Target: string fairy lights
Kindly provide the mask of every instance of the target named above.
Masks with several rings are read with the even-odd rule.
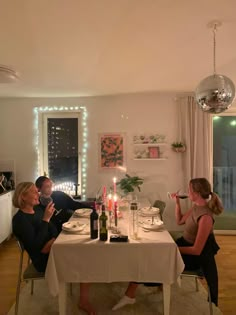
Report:
[[[81,187],[80,185],[81,191],[81,195],[82,199],[86,199],[87,173],[87,155],[88,143],[87,138],[88,134],[87,121],[88,114],[85,106],[40,106],[38,107],[34,107],[34,132],[35,136],[34,138],[34,142],[37,158],[36,174],[35,178],[41,175],[42,171],[41,164],[42,166],[42,158],[40,154],[40,127],[39,129],[40,124],[41,114],[49,112],[53,113],[56,112],[81,112],[82,116],[81,130],[82,138],[82,148],[80,153],[81,161]]]

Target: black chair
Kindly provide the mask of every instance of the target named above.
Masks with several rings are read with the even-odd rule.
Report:
[[[161,220],[163,219],[163,215],[166,205],[166,203],[165,202],[160,200],[156,200],[153,204],[153,207],[159,208],[160,212],[160,216]]]
[[[195,270],[184,270],[182,274],[180,276],[180,286],[181,284],[181,280],[183,277],[187,277],[194,278],[195,280],[196,291],[199,291],[198,280],[199,279],[204,279],[206,280],[203,273],[202,269],[197,269]],[[209,310],[209,314],[212,315],[213,315],[213,311],[211,297],[210,289],[207,283],[208,294]]]
[[[182,256],[185,263],[186,268],[180,277],[186,276],[195,278],[196,286],[196,290],[198,290],[198,278],[205,279],[207,283],[208,293],[208,297],[210,314],[213,315],[212,305],[212,301],[217,307],[218,301],[218,277],[217,266],[215,260],[215,256],[219,249],[219,247],[216,241],[213,233],[211,233],[208,238],[204,247],[201,253],[198,257],[198,265],[199,265],[198,269],[190,270],[191,263],[189,261],[189,255],[185,255]],[[178,245],[178,239],[177,242]]]

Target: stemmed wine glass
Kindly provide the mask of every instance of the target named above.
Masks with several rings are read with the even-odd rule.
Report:
[[[171,199],[173,199],[177,196],[181,199],[185,199],[189,197],[188,195],[189,194],[185,192],[181,189],[178,190],[174,193],[167,192],[167,196]]]
[[[40,196],[39,199],[41,205],[46,207],[50,202],[53,202],[53,199],[50,197],[48,197]],[[54,208],[55,210],[55,216],[57,216],[63,209],[56,210],[58,209]]]

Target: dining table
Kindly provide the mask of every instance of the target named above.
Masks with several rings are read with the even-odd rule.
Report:
[[[164,315],[170,315],[171,290],[171,286],[178,278],[184,269],[184,264],[179,249],[164,225],[156,230],[147,230],[142,228],[142,223],[149,219],[145,217],[140,216],[140,225],[137,239],[129,238],[128,242],[110,242],[110,237],[113,233],[113,230],[108,230],[108,240],[104,242],[97,239],[90,239],[90,225],[89,216],[84,217],[80,217],[73,215],[69,222],[84,224],[84,229],[79,232],[75,232],[71,233],[63,230],[59,235],[53,244],[50,252],[47,266],[45,276],[50,292],[54,297],[58,295],[59,305],[59,315],[67,315],[67,292],[68,284],[75,283],[98,283],[129,282],[131,281],[143,283],[147,282],[163,284],[163,303]],[[121,216],[118,221],[118,228],[121,234],[129,235],[129,211],[125,210],[121,212]]]

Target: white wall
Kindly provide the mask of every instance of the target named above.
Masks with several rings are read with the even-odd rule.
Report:
[[[114,176],[120,177],[124,175],[114,171],[101,171],[98,167],[98,133],[105,132],[125,132],[127,140],[127,172],[130,174],[137,174],[145,179],[141,195],[150,197],[153,200],[159,198],[167,201],[167,208],[166,217],[168,224],[174,220],[173,213],[174,211],[172,201],[166,200],[166,191],[174,191],[182,186],[181,165],[181,154],[177,154],[171,151],[170,146],[168,148],[168,160],[164,161],[136,161],[132,159],[132,147],[131,143],[133,134],[153,132],[166,135],[168,144],[178,139],[177,107],[173,94],[141,93],[143,94],[133,94],[112,96],[81,98],[18,98],[0,99],[0,124],[1,128],[0,143],[0,159],[14,159],[16,162],[16,176],[17,182],[28,180],[34,181],[37,158],[34,145],[33,112],[33,106],[67,105],[70,106],[82,105],[87,107],[88,113],[88,139],[89,143],[88,158],[87,196],[93,196],[100,185],[110,185],[111,181]]]

